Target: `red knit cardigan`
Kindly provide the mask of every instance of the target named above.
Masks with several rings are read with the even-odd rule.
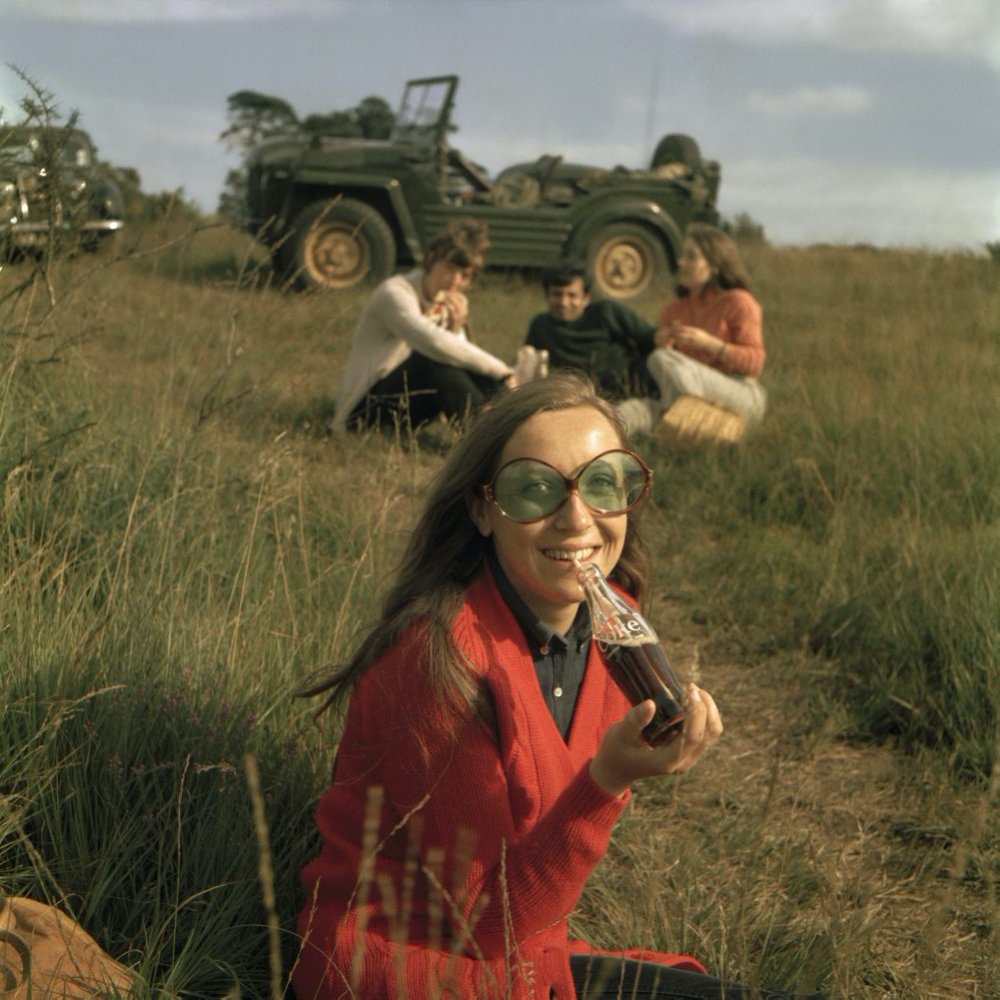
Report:
[[[452,635],[490,695],[497,719],[494,732],[473,719],[449,720],[425,682],[419,631],[414,629],[365,672],[352,697],[335,767],[334,782],[318,802],[317,821],[323,840],[320,854],[304,867],[301,880],[308,896],[298,919],[303,945],[292,977],[298,998],[383,998],[573,998],[568,953],[593,950],[586,943],[567,940],[567,920],[590,873],[605,852],[612,826],[629,798],[608,796],[591,778],[587,767],[608,725],[621,718],[629,705],[601,663],[597,644],[593,642],[567,741],[561,736],[545,704],[523,633],[486,570],[468,590]],[[643,951],[625,953],[704,972],[703,965],[689,956]]]

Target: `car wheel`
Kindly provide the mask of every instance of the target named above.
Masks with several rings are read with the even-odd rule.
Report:
[[[639,225],[622,223],[605,227],[595,234],[588,246],[587,263],[596,290],[603,296],[618,299],[628,299],[638,296],[654,285],[665,283],[669,270],[665,250],[660,240],[649,230]]]
[[[369,206],[354,199],[334,198],[314,203],[302,210],[293,221],[291,235],[283,246],[281,255],[287,277],[298,287],[304,289],[344,289],[354,287],[366,282],[377,283],[390,275],[394,269],[396,254],[393,234],[381,215]]]
[[[121,229],[107,232],[81,234],[78,240],[79,247],[84,253],[99,254],[106,258],[117,258],[122,256],[124,244],[124,235]]]

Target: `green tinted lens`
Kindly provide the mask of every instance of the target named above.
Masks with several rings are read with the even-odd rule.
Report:
[[[593,460],[580,474],[577,488],[582,498],[592,509],[604,513],[616,513],[627,509],[641,497],[645,484],[645,474],[643,468],[635,457],[627,453],[616,451],[607,453]]]
[[[544,517],[557,509],[567,496],[565,481],[556,470],[542,463],[529,459],[513,461],[502,469],[493,486],[493,492],[496,502],[504,514],[513,519],[527,521]]]

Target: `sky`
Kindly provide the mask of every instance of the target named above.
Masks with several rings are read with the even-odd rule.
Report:
[[[227,96],[251,89],[288,100],[300,117],[353,107],[366,96],[380,96],[397,108],[407,78],[459,74],[452,144],[491,173],[547,153],[596,166],[646,167],[658,139],[671,131],[690,134],[723,171],[719,207],[726,218],[747,212],[776,244],[848,243],[976,250],[1000,238],[1000,0],[0,0],[0,121],[18,120],[27,77],[55,97],[60,113],[78,112],[104,160],[139,170],[145,192],[178,190],[206,211],[214,211],[227,173],[240,160],[218,138],[227,126]]]

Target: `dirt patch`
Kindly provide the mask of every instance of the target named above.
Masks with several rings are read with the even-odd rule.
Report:
[[[998,866],[1000,862],[1000,832],[988,792],[952,783],[943,759],[906,756],[889,746],[851,743],[840,736],[838,719],[824,719],[813,703],[816,680],[805,675],[817,667],[803,656],[785,656],[748,666],[727,660],[701,661],[698,645],[681,641],[673,651],[678,664],[696,668],[719,704],[727,728],[722,740],[683,781],[684,814],[689,822],[730,839],[719,854],[735,892],[786,907],[803,926],[838,950],[832,961],[843,996],[946,998],[1000,996],[996,947]],[[724,907],[747,905],[731,897],[719,899]]]

